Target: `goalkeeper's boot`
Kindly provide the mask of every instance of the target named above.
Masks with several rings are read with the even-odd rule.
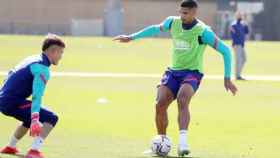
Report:
[[[29,150],[25,157],[26,158],[44,158],[44,157],[40,151],[31,149],[32,150]]]
[[[0,153],[5,154],[15,155],[19,153],[20,152],[16,149],[18,148],[7,146],[5,147],[1,149],[0,148]]]

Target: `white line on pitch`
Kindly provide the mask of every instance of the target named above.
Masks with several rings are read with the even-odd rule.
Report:
[[[159,74],[155,74],[139,73],[112,73],[86,72],[53,72],[50,74],[54,77],[73,77],[92,78],[159,78],[163,75]],[[246,75],[245,78],[249,80],[269,81],[280,81],[280,76],[274,75]],[[219,80],[223,79],[223,76],[221,75],[205,75],[205,79],[215,80]],[[0,76],[4,76],[7,75],[7,72],[1,71],[0,72]]]

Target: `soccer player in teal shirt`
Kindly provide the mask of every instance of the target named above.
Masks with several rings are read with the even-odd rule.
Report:
[[[149,26],[140,31],[130,35],[121,35],[113,39],[125,43],[142,38],[157,35],[161,32],[168,32],[171,34],[173,41],[173,48],[171,64],[166,71],[158,88],[156,107],[156,123],[158,135],[165,137],[166,135],[166,129],[168,125],[168,119],[167,110],[170,104],[177,98],[179,112],[178,117],[179,131],[180,129],[178,148],[178,155],[183,156],[189,154],[190,152],[189,146],[187,142],[187,135],[190,119],[189,105],[192,98],[198,88],[203,77],[203,67],[202,65],[204,52],[207,45],[211,46],[219,52],[223,56],[224,62],[224,85],[227,91],[229,90],[234,94],[236,93],[237,89],[231,80],[231,52],[228,46],[221,41],[210,28],[201,21],[196,18],[198,3],[194,0],[182,0],[180,8],[180,16],[172,16],[165,19],[161,24]]]
[[[56,35],[52,34],[49,34],[44,41],[42,47],[42,52],[41,54],[29,57],[24,60],[9,72],[8,76],[0,90],[0,112],[7,116],[12,117],[22,122],[22,124],[17,128],[12,137],[9,144],[0,151],[2,153],[15,155],[19,152],[16,147],[17,142],[27,133],[28,129],[30,129],[30,135],[34,137],[33,143],[25,158],[43,158],[43,154],[39,151],[45,139],[56,124],[58,120],[58,116],[49,110],[41,106],[42,102],[42,98],[47,83],[50,78],[49,67],[52,65],[57,65],[62,57],[65,46],[64,42]],[[32,95],[32,101],[26,99]]]

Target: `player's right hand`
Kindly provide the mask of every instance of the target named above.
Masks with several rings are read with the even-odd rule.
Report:
[[[237,88],[231,80],[227,78],[225,78],[224,81],[224,85],[227,91],[229,91],[234,95],[237,93],[238,89]]]
[[[31,121],[30,132],[30,136],[34,137],[39,136],[42,130],[42,125],[39,120],[39,113],[33,113],[31,116]]]
[[[124,35],[121,35],[114,37],[113,41],[118,41],[122,43],[127,43],[131,41],[132,40],[130,36]]]

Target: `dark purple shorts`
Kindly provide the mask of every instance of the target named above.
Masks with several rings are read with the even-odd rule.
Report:
[[[199,87],[203,74],[201,73],[197,70],[171,70],[169,67],[165,72],[161,81],[160,85],[164,85],[168,87],[172,92],[175,98],[177,97],[177,94],[182,84],[186,84],[186,83],[191,85],[194,91],[198,91],[197,90]]]
[[[2,109],[2,112],[4,115],[12,117],[18,120],[23,122],[23,126],[27,128],[29,128],[31,124],[31,106],[32,102],[28,100],[24,100],[20,105],[16,106],[10,105],[12,106],[6,106],[10,108],[8,108]],[[40,122],[45,123],[49,123],[54,126],[55,126],[58,120],[58,116],[56,114],[45,108],[41,108],[40,111]]]

